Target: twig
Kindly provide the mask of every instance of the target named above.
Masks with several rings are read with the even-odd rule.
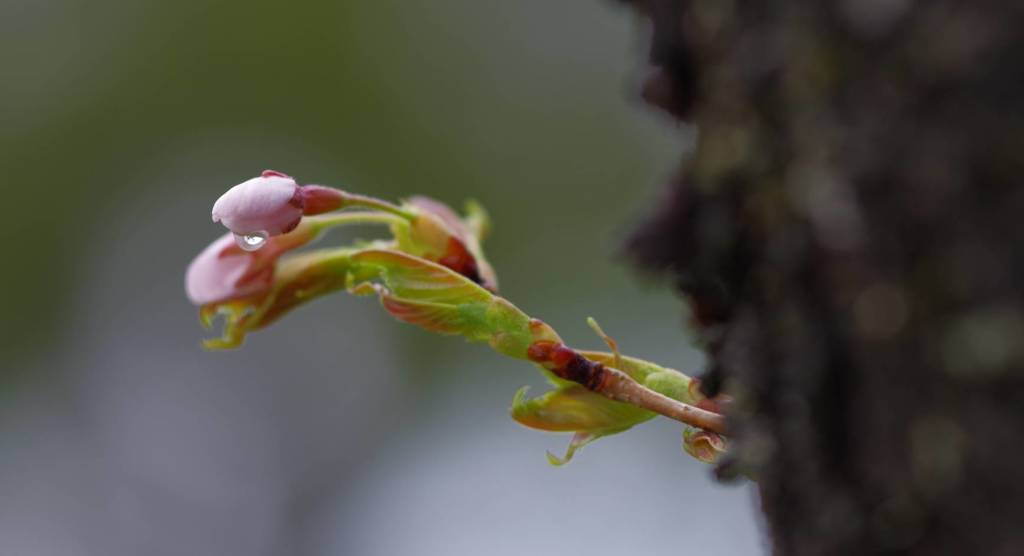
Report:
[[[689,425],[720,434],[726,434],[725,419],[723,415],[702,409],[668,397],[643,386],[623,371],[609,367],[603,367],[605,375],[597,392],[611,399],[643,408]]]
[[[543,366],[559,377],[579,384],[588,389],[611,399],[646,409],[692,426],[721,434],[726,431],[724,416],[670,398],[644,386],[623,371],[589,359],[577,351],[557,341],[541,340],[530,345],[527,356],[530,360]]]

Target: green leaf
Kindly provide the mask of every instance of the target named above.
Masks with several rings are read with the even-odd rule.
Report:
[[[564,458],[560,460],[549,454],[549,460],[556,465],[564,464],[582,446],[601,437],[622,432],[638,424],[653,418],[655,414],[637,407],[612,400],[576,384],[570,384],[531,399],[526,398],[527,386],[518,390],[512,402],[511,415],[514,420],[527,427],[548,431],[576,433]]]
[[[471,341],[487,342],[495,349],[503,354],[526,360],[528,346],[537,339],[557,339],[557,335],[546,325],[539,326],[524,313],[506,300],[493,294],[472,281],[444,266],[397,251],[370,249],[353,254],[349,290],[358,295],[377,294],[386,310],[400,320],[443,334],[460,335]]]
[[[527,386],[517,391],[512,404],[511,415],[517,422],[532,428],[551,431],[586,431],[607,434],[624,430],[653,417],[655,414],[641,408],[612,400],[576,384],[572,384],[549,392],[532,399],[526,399]]]

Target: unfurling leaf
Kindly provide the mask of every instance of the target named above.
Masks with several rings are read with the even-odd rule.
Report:
[[[557,339],[557,334],[543,323],[539,325],[512,304],[446,267],[401,252],[386,250],[364,250],[352,256],[353,268],[350,290],[357,294],[377,293],[385,309],[398,319],[443,334],[460,335],[471,341],[487,342],[496,350],[511,357],[526,359],[529,346],[539,339]]]
[[[514,420],[527,427],[548,431],[576,433],[564,458],[560,459],[548,454],[549,461],[559,466],[569,461],[574,453],[584,445],[601,437],[625,431],[637,424],[653,418],[655,414],[637,407],[608,399],[579,385],[571,383],[532,399],[525,398],[528,387],[521,388],[516,394],[512,402],[511,415]]]
[[[546,456],[549,463],[554,466],[561,466],[567,464],[573,457],[578,450],[584,446],[595,440],[599,437],[590,433],[580,432],[574,435],[569,444],[563,457],[559,458],[549,451],[546,452]]]
[[[654,413],[623,403],[612,400],[574,384],[550,391],[533,399],[526,399],[527,386],[518,390],[512,402],[511,415],[516,421],[528,427],[544,430],[561,432],[570,431],[586,431],[601,435],[611,434],[625,430],[637,424],[654,417]]]
[[[727,446],[723,437],[716,433],[699,429],[687,428],[683,432],[683,447],[686,452],[695,458],[703,462],[711,464],[717,463],[721,456],[725,454],[727,450]]]

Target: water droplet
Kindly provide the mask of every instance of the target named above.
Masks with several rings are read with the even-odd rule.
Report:
[[[255,232],[243,234],[234,233],[236,243],[240,248],[246,251],[256,251],[265,245],[269,235],[265,232],[259,231],[261,232]]]

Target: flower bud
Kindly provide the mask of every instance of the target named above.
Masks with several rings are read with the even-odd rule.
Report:
[[[264,248],[254,251],[245,250],[238,246],[232,234],[227,234],[216,240],[193,259],[186,272],[185,288],[190,301],[196,305],[205,305],[258,294],[268,290],[273,282],[275,264],[283,253],[301,246],[315,239],[320,232],[316,225],[302,226],[293,233],[268,239]]]
[[[260,256],[264,251],[246,252],[236,245],[233,235],[229,233],[223,236],[210,245],[197,256],[188,267],[186,274],[186,292],[191,302],[196,305],[203,305],[223,300],[255,294],[269,287],[272,280],[273,265],[261,264],[265,258]]]
[[[478,204],[469,204],[470,214],[465,220],[447,205],[431,198],[423,196],[415,196],[407,201],[407,205],[419,210],[419,217],[413,222],[412,233],[413,238],[426,252],[417,254],[451,269],[479,284],[491,292],[497,292],[497,279],[495,271],[484,257],[480,243],[488,225],[488,216]]]
[[[231,188],[218,199],[212,209],[213,222],[219,222],[236,234],[242,236],[263,233],[274,236],[289,232],[297,226],[303,214],[303,202],[300,188],[292,177],[268,169],[260,176],[246,181]]]

